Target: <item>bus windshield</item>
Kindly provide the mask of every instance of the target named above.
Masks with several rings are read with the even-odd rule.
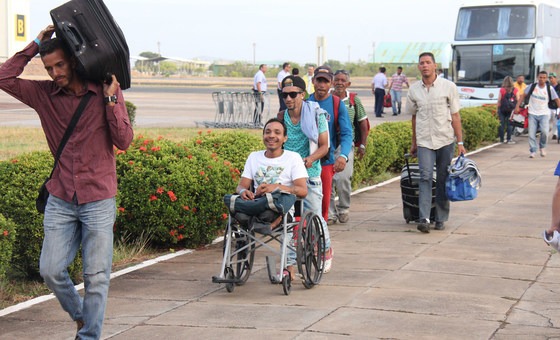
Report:
[[[469,7],[460,9],[458,18],[458,22],[454,40],[464,41],[469,40],[491,40],[514,39],[526,39],[535,37],[535,24],[536,12],[534,6],[489,6],[485,7]]]
[[[533,67],[533,44],[492,44],[487,45],[479,45],[455,46],[453,57],[453,64],[455,68],[456,80],[456,84],[478,86],[499,87],[506,76],[510,76],[514,78],[520,75],[524,75],[527,81],[532,81],[532,75],[534,72]]]

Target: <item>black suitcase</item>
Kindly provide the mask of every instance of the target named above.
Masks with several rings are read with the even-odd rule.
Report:
[[[130,72],[129,49],[122,31],[115,21],[102,0],[72,0],[54,9],[50,13],[56,32],[56,36],[62,38],[70,47],[78,61],[78,69],[89,79],[95,81],[104,81],[109,73],[115,74],[121,88],[126,89],[130,87]]]
[[[408,158],[411,156],[407,154],[405,158],[406,165],[402,168],[400,184],[403,204],[403,215],[407,224],[411,221],[416,222],[419,218],[419,185],[418,185],[420,177],[418,164],[414,163],[409,163]],[[435,205],[436,183],[436,169],[434,166],[432,185],[432,201],[430,213],[430,222],[433,222],[435,218]]]

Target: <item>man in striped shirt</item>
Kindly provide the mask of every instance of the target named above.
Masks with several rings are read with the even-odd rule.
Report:
[[[393,116],[395,116],[401,113],[401,101],[403,84],[407,84],[405,85],[410,88],[406,75],[402,73],[403,67],[399,66],[396,73],[392,75],[391,82],[389,88],[392,100],[392,104]]]

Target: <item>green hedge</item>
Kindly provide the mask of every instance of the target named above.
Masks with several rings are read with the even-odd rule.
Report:
[[[116,150],[117,172],[119,187],[117,198],[118,215],[115,225],[116,237],[126,234],[132,241],[146,233],[151,234],[152,246],[163,247],[195,247],[206,244],[222,232],[227,214],[222,200],[224,194],[232,192],[235,188],[245,161],[249,153],[263,148],[261,136],[237,130],[219,133],[202,132],[196,137],[184,143],[176,143],[163,139],[136,138],[127,151]],[[47,152],[37,152],[22,155],[11,161],[0,162],[0,189],[4,196],[0,203],[0,214],[15,224],[15,230],[7,233],[12,237],[16,236],[10,262],[15,269],[30,277],[37,277],[40,251],[43,233],[42,216],[36,212],[34,201],[39,187],[48,175],[52,166],[52,156]],[[362,160],[356,160],[352,183],[355,188],[364,184],[370,184],[375,176],[391,171],[399,170],[404,162],[403,155],[409,151],[411,140],[410,121],[385,123],[372,129],[368,137],[366,153]],[[490,108],[471,108],[461,110],[466,150],[473,150],[484,142],[494,142],[497,137],[498,122]],[[79,256],[70,271],[74,278],[79,274],[80,262]],[[0,258],[9,252],[1,248]]]
[[[16,224],[12,221],[6,218],[0,213],[0,281],[2,281],[5,277],[6,272],[11,268],[12,254],[16,237]]]

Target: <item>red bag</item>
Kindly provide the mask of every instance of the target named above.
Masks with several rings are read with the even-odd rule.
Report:
[[[384,96],[383,105],[384,107],[388,108],[392,107],[392,99],[390,93],[388,93]]]

